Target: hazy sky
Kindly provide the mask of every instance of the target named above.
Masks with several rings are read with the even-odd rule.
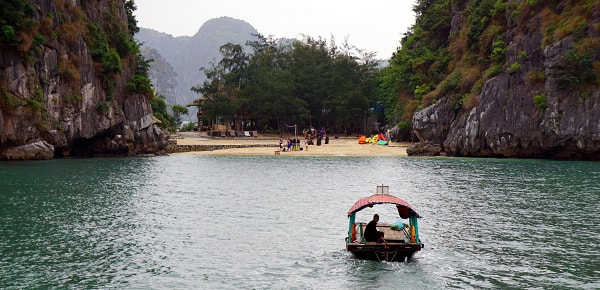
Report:
[[[256,0],[252,1],[234,0],[137,0],[136,18],[140,27],[149,28],[177,36],[193,36],[203,23],[212,18],[227,16],[246,21],[256,28],[258,32],[266,36],[297,38],[302,34],[329,39],[332,34],[339,45],[347,36],[349,44],[377,53],[377,58],[388,59],[399,45],[402,36],[414,22],[415,15],[412,10],[415,0],[377,0],[373,1],[337,0],[298,0],[294,1],[276,0]]]

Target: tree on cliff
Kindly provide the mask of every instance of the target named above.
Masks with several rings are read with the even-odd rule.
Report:
[[[378,76],[379,82],[379,98],[385,101],[386,109],[386,119],[393,124],[410,122],[415,111],[423,106],[430,99],[423,100],[426,95],[436,88],[445,77],[450,59],[448,51],[448,36],[450,29],[450,16],[448,12],[452,10],[450,1],[437,1],[426,0],[415,3],[414,10],[416,17],[416,23],[402,38],[400,47],[393,55],[388,66],[382,69]],[[403,135],[408,134],[409,126],[401,126],[404,130]]]

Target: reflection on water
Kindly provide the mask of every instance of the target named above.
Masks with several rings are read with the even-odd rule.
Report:
[[[174,155],[169,157],[113,159],[69,159],[34,162],[0,163],[0,288],[45,287],[224,288],[397,288],[399,284],[409,288],[485,287],[600,287],[599,247],[600,227],[596,216],[600,209],[600,163],[494,159],[317,157],[297,158]],[[343,249],[347,227],[346,212],[357,199],[372,194],[378,184],[390,185],[390,192],[408,201],[424,217],[420,222],[421,238],[426,246],[410,264],[358,261]],[[377,211],[386,223],[396,220],[394,210],[382,206],[360,212],[357,219],[367,221]]]

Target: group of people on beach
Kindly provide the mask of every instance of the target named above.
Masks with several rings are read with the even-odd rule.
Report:
[[[284,145],[284,142],[282,138],[281,137],[279,143],[280,151],[286,152],[291,151],[298,151],[303,150],[303,149],[300,144],[300,139],[296,139],[296,138],[293,139],[288,137],[286,145]]]
[[[320,128],[322,129],[318,131],[313,127],[312,126],[309,130],[303,129],[302,133],[308,145],[314,145],[313,139],[317,139],[317,145],[321,145],[321,142],[320,142],[323,138],[327,138],[325,128]]]
[[[305,146],[302,148],[300,139],[296,138],[288,138],[285,145],[283,138],[280,138],[279,144],[280,150],[285,152],[290,151],[295,151],[308,150],[308,145],[315,145],[314,139],[316,139],[316,145],[320,146],[324,137],[325,139],[325,144],[328,144],[329,139],[324,128],[318,131],[312,126],[309,130],[305,129],[301,132],[304,137],[305,141]]]

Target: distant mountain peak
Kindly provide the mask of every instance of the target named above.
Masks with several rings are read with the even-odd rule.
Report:
[[[154,49],[164,58],[165,62],[171,65],[175,74],[176,84],[175,88],[169,91],[176,95],[166,95],[167,100],[176,100],[180,104],[186,104],[199,97],[197,93],[190,91],[191,87],[201,84],[205,78],[204,74],[198,69],[202,67],[208,67],[211,61],[221,59],[219,48],[226,43],[243,44],[256,38],[252,35],[258,33],[254,27],[245,21],[229,17],[221,17],[208,20],[202,25],[194,36],[176,36],[143,27],[134,37],[142,43],[144,48]],[[168,80],[159,80],[160,76],[171,75],[168,71],[162,72],[154,70],[157,74],[151,77],[157,82]],[[190,112],[190,116],[194,116],[195,112]]]
[[[256,29],[252,25],[245,21],[226,16],[221,16],[223,17],[213,18],[208,20],[200,27],[198,31],[194,36],[194,37],[198,36],[202,34],[210,33],[229,32],[235,31],[245,33],[256,33]]]

